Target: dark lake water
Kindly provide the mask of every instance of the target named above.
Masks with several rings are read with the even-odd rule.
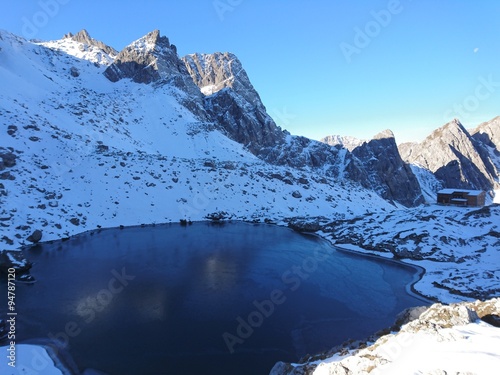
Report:
[[[93,368],[112,375],[195,374],[267,374],[276,361],[295,361],[308,353],[313,354],[330,348],[350,338],[362,338],[392,324],[397,313],[407,307],[426,304],[407,293],[406,288],[416,275],[415,269],[394,263],[337,251],[326,242],[314,236],[300,234],[277,226],[230,223],[222,224],[196,223],[186,227],[175,224],[140,228],[112,229],[77,236],[68,241],[43,244],[25,252],[34,265],[31,272],[37,281],[34,285],[18,284],[17,293],[18,320],[17,325],[18,343],[34,341],[64,344],[80,369]]]

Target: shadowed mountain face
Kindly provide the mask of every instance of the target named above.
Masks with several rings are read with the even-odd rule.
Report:
[[[498,134],[500,130],[500,122],[498,118],[484,124],[471,132],[467,131],[457,119],[436,130],[421,143],[407,144],[400,145],[400,151],[404,160],[430,171],[441,182],[443,187],[449,187],[471,189],[479,189],[489,191],[498,188],[499,165],[498,160]]]
[[[215,53],[213,54],[194,54],[183,57],[187,70],[195,83],[205,95],[206,110],[215,123],[220,124],[232,139],[244,145],[253,153],[259,156],[265,155],[269,149],[284,142],[286,134],[277,126],[272,118],[268,115],[259,95],[251,83],[241,63],[236,56],[230,53]]]
[[[372,140],[361,145],[353,149],[352,153],[357,160],[363,165],[367,174],[366,178],[370,181],[373,186],[379,186],[378,191],[379,195],[386,199],[401,203],[407,206],[415,206],[424,203],[424,199],[421,193],[419,183],[409,166],[402,160],[393,134],[389,129],[375,136]]]

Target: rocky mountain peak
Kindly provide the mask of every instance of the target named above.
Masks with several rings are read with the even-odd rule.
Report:
[[[188,55],[182,58],[188,73],[201,92],[206,96],[205,100],[207,111],[214,121],[222,126],[230,138],[245,145],[253,153],[262,157],[269,152],[269,149],[283,142],[285,138],[284,132],[279,128],[268,114],[257,92],[253,86],[239,59],[234,54],[227,52],[218,52],[211,54],[203,54],[199,53]]]
[[[83,29],[76,34],[73,34],[70,32],[64,35],[62,39],[70,39],[77,42],[81,43],[85,45],[94,46],[100,49],[106,53],[111,56],[116,56],[118,53],[118,51],[102,42],[92,38],[86,29]]]
[[[379,195],[388,200],[393,200],[406,206],[414,206],[423,203],[424,199],[417,179],[408,164],[403,161],[400,155],[393,132],[388,129],[376,135],[372,140],[363,143],[351,151],[357,164],[363,166],[363,168],[354,168],[349,164],[349,172],[352,179],[360,181],[367,187],[374,189]]]
[[[459,120],[455,119],[436,130],[420,143],[407,144],[400,148],[401,155],[405,161],[431,171],[444,187],[490,190],[497,185],[497,172],[489,154],[479,136],[475,138],[466,130]]]
[[[160,30],[156,29],[131,44],[140,49],[150,50],[151,51],[156,49],[158,51],[162,49],[169,49],[172,47],[168,38],[168,37],[160,35]]]
[[[442,139],[446,141],[452,138],[466,138],[470,136],[468,132],[462,124],[458,119],[454,119],[436,130],[427,138],[432,139]]]
[[[104,73],[107,78],[113,82],[126,78],[132,79],[134,82],[147,84],[163,80],[167,80],[176,76],[188,76],[184,65],[177,55],[177,51],[175,46],[170,44],[169,39],[164,36],[162,37],[159,30],[154,30],[146,35],[127,46],[119,53],[114,62]]]
[[[377,140],[389,138],[395,138],[394,134],[391,130],[387,129],[383,131],[374,136],[373,140]]]
[[[81,29],[77,34],[73,34],[70,32],[63,37],[67,39],[72,39],[76,41],[83,42],[90,42],[92,38],[86,29]]]

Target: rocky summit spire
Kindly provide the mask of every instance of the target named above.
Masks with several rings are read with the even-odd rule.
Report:
[[[149,44],[163,48],[171,48],[171,46],[168,37],[160,35],[160,30],[156,29],[146,35],[142,38],[139,41],[143,40]]]
[[[70,32],[64,35],[63,39],[70,39],[77,42],[81,43],[85,45],[94,46],[100,49],[112,57],[116,56],[118,53],[118,51],[102,42],[95,39],[91,37],[87,30],[83,29],[76,34],[73,34]]]
[[[107,78],[113,82],[116,82],[121,79],[128,78],[138,83],[151,83],[177,75],[187,75],[184,65],[177,56],[177,51],[175,46],[170,44],[169,39],[164,36],[162,37],[159,30],[154,30],[127,46],[119,53],[114,62],[104,73]]]

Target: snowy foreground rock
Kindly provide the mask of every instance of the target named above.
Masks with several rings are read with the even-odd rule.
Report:
[[[500,298],[484,301],[464,302],[447,306],[440,304],[435,304],[428,308],[419,307],[410,309],[402,313],[390,333],[361,342],[350,342],[321,355],[308,358],[302,364],[293,364],[277,363],[269,375],[392,375],[418,374],[429,375],[461,374],[490,375],[495,374],[500,367],[500,331],[499,326]]]

